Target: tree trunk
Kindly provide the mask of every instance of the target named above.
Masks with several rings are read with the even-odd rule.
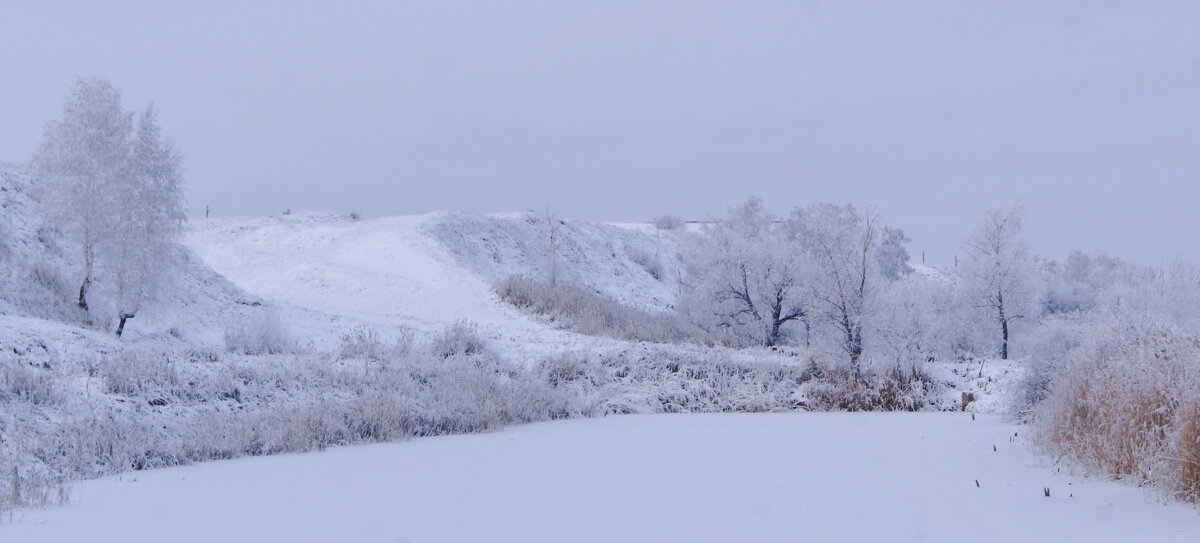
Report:
[[[78,301],[78,306],[86,312],[89,308],[87,301],[87,293],[90,285],[91,279],[89,274],[84,280],[80,287]]]
[[[861,333],[861,329],[856,326],[854,331],[851,336],[850,350],[850,357],[852,366],[856,379],[860,378],[859,363],[863,350]]]
[[[1008,354],[1009,332],[1007,319],[1001,319],[1002,340],[1001,359],[1008,360]]]
[[[116,336],[121,337],[127,320],[135,317],[135,315],[131,313],[121,313],[120,317],[119,324],[116,330]]]
[[[1001,357],[1004,361],[1008,359],[1008,344],[1009,340],[1008,319],[1005,310],[1003,299],[1003,292],[1001,291],[997,293],[997,306],[1002,335],[1002,342]]]
[[[78,306],[86,312],[89,308],[87,301],[87,294],[92,280],[93,266],[93,260],[92,249],[89,236],[85,233],[84,248],[84,255],[85,263],[84,278],[79,291]]]

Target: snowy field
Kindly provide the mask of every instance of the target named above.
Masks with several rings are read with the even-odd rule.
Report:
[[[495,433],[425,438],[400,443],[332,449],[325,452],[238,460],[133,474],[80,483],[72,508],[16,513],[15,523],[0,525],[0,540],[27,542],[119,541],[124,543],[242,541],[266,542],[667,541],[919,541],[1192,542],[1200,540],[1200,513],[1185,504],[1166,505],[1144,490],[1109,482],[1073,477],[1043,465],[1014,434],[1023,430],[991,417],[941,413],[897,414],[798,413],[735,415],[637,415],[525,425]]]

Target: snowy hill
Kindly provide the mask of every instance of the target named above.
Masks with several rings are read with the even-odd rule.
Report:
[[[543,279],[548,271],[546,219],[529,214],[478,215],[446,213],[356,221],[344,216],[316,213],[301,213],[272,217],[197,221],[185,242],[204,262],[239,286],[281,308],[290,327],[317,346],[332,346],[346,330],[365,324],[387,334],[405,327],[428,332],[463,319],[478,325],[486,335],[513,348],[517,359],[536,359],[564,349],[614,345],[614,341],[561,332],[500,301],[492,289],[496,281],[513,274]],[[560,225],[557,266],[561,281],[579,285],[628,305],[650,311],[663,311],[671,306],[679,284],[657,262],[672,262],[674,244],[648,233],[602,224],[568,222]]]

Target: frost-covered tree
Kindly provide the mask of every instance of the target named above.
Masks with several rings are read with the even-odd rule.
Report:
[[[152,294],[170,274],[162,273],[175,260],[174,247],[185,220],[181,158],[171,142],[165,139],[157,122],[157,113],[152,104],[140,115],[132,144],[130,171],[116,188],[119,218],[112,241],[112,261],[116,303],[119,322],[116,335],[121,335],[127,319],[136,315],[147,296]]]
[[[880,244],[876,253],[876,257],[880,272],[890,280],[897,280],[914,271],[908,262],[910,258],[906,245],[911,241],[901,229],[885,226],[880,231]]]
[[[996,326],[999,338],[1001,359],[1007,359],[1010,351],[1010,325],[1013,320],[1023,318],[1035,298],[1032,287],[1033,273],[1027,247],[1022,236],[1023,211],[1019,205],[988,209],[965,245],[968,257],[962,271],[968,303],[977,308]]]
[[[78,301],[80,308],[95,313],[89,295],[94,284],[100,285],[104,311],[113,311],[118,322],[117,334],[122,334],[126,319],[135,316],[145,298],[171,274],[175,241],[180,232],[184,218],[180,156],[162,136],[153,107],[149,107],[134,124],[134,116],[122,107],[120,94],[106,79],[82,78],[73,87],[60,120],[49,123],[33,161],[44,183],[55,221],[80,245],[83,274]]]
[[[783,340],[786,325],[794,321],[807,325],[807,313],[802,300],[803,286],[800,273],[800,265],[787,243],[785,229],[765,207],[761,199],[753,197],[744,203],[729,210],[728,216],[707,225],[702,234],[688,251],[687,262],[693,282],[685,305],[692,314],[693,320],[702,326],[710,325],[731,334],[738,343],[772,346]]]
[[[63,108],[62,119],[48,123],[34,159],[35,167],[47,184],[53,218],[60,227],[79,241],[83,269],[77,304],[86,311],[89,307],[88,294],[95,277],[97,249],[110,239],[114,228],[117,193],[115,189],[130,174],[130,142],[133,126],[131,114],[122,108],[120,92],[102,78],[81,78],[75,83]]]
[[[864,330],[876,299],[878,283],[885,279],[879,263],[886,260],[894,274],[907,267],[906,252],[889,245],[890,254],[882,254],[878,216],[872,211],[862,211],[850,205],[817,204],[793,210],[789,223],[793,242],[801,249],[812,269],[812,295],[816,303],[815,308],[824,324],[832,327],[840,338],[838,342],[848,356],[851,370],[857,377],[864,348]],[[903,234],[896,231],[890,235],[889,243],[903,249]]]
[[[673,231],[682,229],[685,223],[682,218],[671,214],[663,214],[653,219],[652,223],[657,231]]]

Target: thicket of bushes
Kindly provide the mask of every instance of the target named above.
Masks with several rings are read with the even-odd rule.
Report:
[[[1070,351],[1045,388],[1045,399],[1033,414],[1040,443],[1051,453],[1070,459],[1093,471],[1154,485],[1183,500],[1200,501],[1200,338],[1173,328],[1126,322],[1091,328]]]

